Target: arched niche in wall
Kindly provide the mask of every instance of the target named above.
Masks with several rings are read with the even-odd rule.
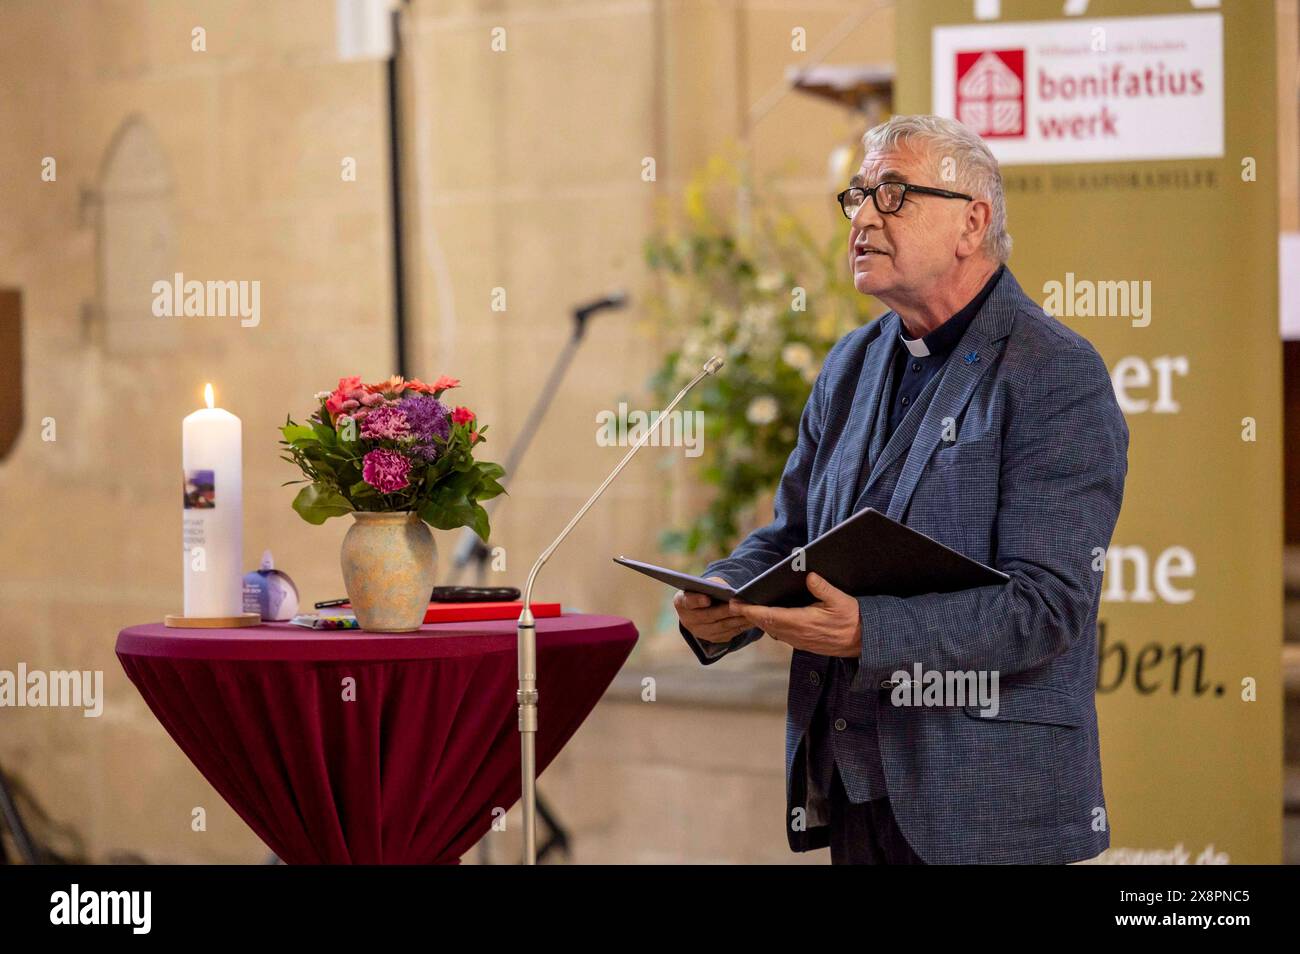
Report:
[[[102,340],[109,353],[152,353],[176,348],[180,341],[179,317],[156,317],[152,311],[154,283],[160,280],[171,281],[174,273],[176,234],[172,177],[165,155],[151,127],[142,117],[134,116],[125,120],[114,136],[103,160],[98,188],[97,243],[98,291],[97,311],[101,319]]]

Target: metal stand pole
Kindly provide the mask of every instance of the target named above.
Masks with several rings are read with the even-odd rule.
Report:
[[[33,865],[38,863],[38,854],[34,843],[20,815],[16,804],[2,771],[0,771],[0,819],[8,830],[13,840],[16,851],[24,863]],[[8,859],[0,843],[0,863],[8,863]]]
[[[543,552],[531,568],[523,593],[523,604],[517,627],[519,686],[517,692],[519,730],[521,738],[521,760],[524,845],[523,864],[536,865],[536,784],[535,739],[538,722],[538,694],[536,672],[536,629],[531,607],[531,595],[537,575],[542,567],[571,531],[642,446],[657,432],[660,425],[693,387],[704,377],[715,373],[723,364],[722,359],[714,356],[707,361],[702,368],[653,421],[641,438],[626,454],[550,545]]]

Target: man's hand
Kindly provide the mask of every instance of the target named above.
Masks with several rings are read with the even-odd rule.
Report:
[[[805,576],[809,591],[819,601],[806,607],[793,609],[761,606],[738,600],[731,600],[729,612],[740,615],[750,625],[757,626],[774,638],[795,648],[827,656],[856,657],[861,654],[861,627],[859,603],[857,599],[836,588],[817,574],[810,572]]]
[[[698,593],[689,593],[679,590],[674,597],[673,604],[682,625],[696,638],[715,643],[726,643],[741,633],[751,628],[752,624],[742,616],[733,612],[726,603],[714,604],[708,596]],[[728,580],[715,576],[707,579],[729,587]]]

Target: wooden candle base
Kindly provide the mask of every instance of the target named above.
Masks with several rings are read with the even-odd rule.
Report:
[[[172,614],[166,615],[164,619],[165,626],[175,628],[234,628],[254,626],[261,624],[261,616],[257,613],[242,613],[237,615],[218,617],[186,617],[182,615]]]

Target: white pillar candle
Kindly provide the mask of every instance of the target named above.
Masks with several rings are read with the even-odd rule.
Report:
[[[235,616],[242,612],[242,427],[240,419],[222,408],[215,408],[212,385],[205,386],[206,408],[193,412],[183,420],[183,481],[184,616],[189,617]]]

